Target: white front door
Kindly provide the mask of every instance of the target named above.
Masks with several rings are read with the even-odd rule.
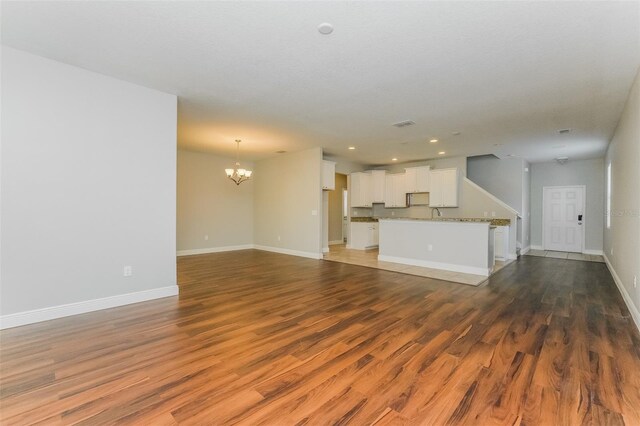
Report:
[[[585,186],[569,186],[565,187],[543,187],[543,215],[544,250],[550,250],[572,252],[582,252],[585,222],[584,209]]]

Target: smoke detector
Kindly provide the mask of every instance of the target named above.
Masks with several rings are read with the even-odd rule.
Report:
[[[558,157],[554,159],[560,164],[563,165],[568,162],[569,158],[567,157]]]
[[[405,120],[405,121],[394,123],[393,126],[400,128],[410,126],[415,124],[415,122],[411,120]]]

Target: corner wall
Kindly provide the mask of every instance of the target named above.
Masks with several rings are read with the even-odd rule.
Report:
[[[640,105],[640,72],[634,82],[618,126],[608,147],[603,167],[605,171],[602,182],[606,189],[606,166],[611,163],[612,181],[611,210],[611,228],[604,227],[604,251],[607,263],[640,330],[640,282],[634,287],[634,277],[640,281]]]
[[[257,248],[315,258],[322,258],[322,242],[323,196],[321,188],[322,160],[322,148],[313,148],[307,150],[282,155],[255,162],[254,201],[254,243]]]
[[[114,306],[177,294],[175,253],[176,239],[176,97],[7,47],[2,47],[2,87],[1,230],[0,309],[3,328]],[[132,276],[123,276],[124,265],[132,266]]]
[[[177,247],[178,255],[193,254],[247,248],[253,245],[253,213],[254,179],[249,180],[237,185],[226,177],[224,169],[235,165],[235,159],[219,157],[214,155],[183,150],[178,150],[177,177]],[[254,170],[254,164],[242,160],[242,165],[250,170]]]

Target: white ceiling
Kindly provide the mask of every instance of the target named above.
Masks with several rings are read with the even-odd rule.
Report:
[[[278,150],[293,151],[315,146],[323,146],[325,153],[369,164],[386,164],[395,156],[400,162],[437,157],[440,150],[447,156],[488,154],[521,156],[531,161],[546,161],[556,157],[587,158],[602,156],[615,127],[640,62],[640,2],[133,2],[6,2],[2,3],[2,44],[170,93],[179,95],[179,146],[231,156],[235,149],[234,139],[242,138],[242,158],[257,159],[273,155]],[[316,27],[326,21],[336,28],[330,36],[319,35]],[[397,129],[392,123],[413,119],[415,126]],[[574,129],[568,135],[557,134],[562,127]],[[436,144],[427,143],[430,138],[439,138]]]

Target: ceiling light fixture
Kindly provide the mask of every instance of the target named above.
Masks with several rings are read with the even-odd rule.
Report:
[[[332,33],[333,31],[333,27],[331,24],[327,23],[323,23],[318,26],[318,31],[323,35],[328,35]]]
[[[440,155],[443,155],[447,153],[445,151],[441,151],[437,153]]]
[[[395,158],[392,158],[392,161],[396,161],[399,159]]]
[[[438,139],[432,139],[428,142],[433,143],[437,143],[438,141]]]
[[[561,165],[563,165],[568,162],[569,158],[567,157],[557,157],[555,160]]]
[[[237,146],[237,154],[236,159],[235,168],[231,169],[225,169],[225,172],[228,178],[238,185],[243,182],[251,178],[253,171],[240,168],[239,155],[239,148],[241,140],[237,138],[236,142]]]
[[[349,146],[348,149],[351,150],[355,150],[356,149],[355,146]]]

